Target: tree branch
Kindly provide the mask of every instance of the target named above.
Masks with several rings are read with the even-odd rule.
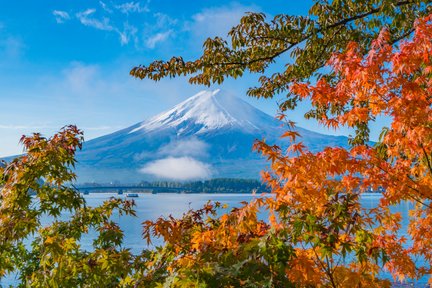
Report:
[[[327,30],[341,26],[344,26],[349,23],[356,20],[361,19],[379,12],[382,7],[378,7],[369,11],[365,13],[346,18],[330,25],[318,28],[318,29],[305,35],[297,41],[291,43],[288,47],[281,50],[270,56],[252,59],[252,60],[244,62],[225,62],[211,63],[208,65],[204,65],[204,67],[209,67],[217,65],[223,66],[230,65],[248,66],[257,62],[268,61],[272,61],[279,56],[284,53],[308,39],[312,36]],[[392,41],[392,45],[397,42],[406,37],[414,31],[413,28],[408,31]],[[395,4],[398,7],[406,5],[413,4],[413,1],[402,1]]]
[[[429,170],[432,175],[432,164],[428,156],[427,152],[422,144],[420,144],[420,146],[422,149],[425,156],[428,167]]]

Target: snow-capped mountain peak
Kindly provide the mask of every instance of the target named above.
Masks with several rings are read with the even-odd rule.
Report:
[[[170,179],[185,180],[186,175],[190,180],[208,177],[221,178],[259,178],[259,174],[269,163],[251,148],[256,139],[264,139],[269,143],[284,145],[288,144],[287,139],[279,139],[284,130],[278,120],[238,98],[218,90],[214,91],[202,91],[167,111],[153,117],[148,120],[86,142],[77,156],[76,172],[80,183],[89,182],[106,183],[117,180],[123,183],[137,183],[143,180]],[[324,135],[297,127],[297,131],[302,135],[302,142],[312,151],[319,151],[328,146],[333,147],[338,146],[347,147],[347,137]]]
[[[138,182],[142,180],[169,179],[185,179],[186,175],[191,178],[213,177],[218,178],[259,178],[259,173],[269,163],[251,148],[256,139],[265,139],[268,143],[287,144],[280,136],[284,129],[279,121],[244,101],[222,91],[202,91],[167,111],[153,117],[148,120],[104,136],[85,142],[82,150],[77,155],[77,174],[80,182],[96,182],[105,183],[116,180],[126,183]],[[347,138],[320,134],[297,127],[302,136],[303,143],[312,151],[318,151],[327,146],[346,146]]]
[[[147,132],[170,128],[176,129],[178,134],[192,132],[195,134],[201,134],[212,130],[224,128],[236,128],[245,129],[249,131],[260,129],[259,127],[262,123],[263,116],[261,112],[244,101],[236,97],[230,96],[223,93],[219,89],[212,91],[202,91],[184,101],[167,111],[159,114],[142,123],[128,133],[133,133],[138,131]]]

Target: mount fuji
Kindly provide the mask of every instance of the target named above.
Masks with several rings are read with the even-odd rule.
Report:
[[[240,99],[216,90],[214,91],[202,91],[174,107],[147,120],[111,134],[85,142],[83,149],[77,156],[77,167],[78,182],[107,182],[118,181],[122,183],[135,183],[145,180],[167,179],[174,180],[188,180],[221,177],[244,178],[259,178],[259,172],[269,165],[258,153],[251,150],[255,139],[265,139],[269,143],[283,144],[281,122]],[[342,136],[331,136],[317,133],[297,127],[297,131],[302,135],[301,141],[312,151],[320,150],[327,146],[347,146],[347,138]]]

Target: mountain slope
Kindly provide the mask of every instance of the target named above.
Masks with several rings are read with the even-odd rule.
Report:
[[[255,140],[264,138],[270,143],[281,143],[280,136],[283,130],[279,121],[239,99],[217,91],[203,91],[168,110],[145,121],[111,134],[86,142],[83,149],[77,156],[78,161],[77,170],[79,182],[104,182],[119,181],[123,183],[135,183],[145,179],[170,178],[180,180],[214,177],[228,177],[259,178],[259,173],[267,164],[251,147]],[[302,141],[313,151],[319,150],[327,146],[346,146],[347,138],[318,134],[302,128],[296,128],[302,134]]]

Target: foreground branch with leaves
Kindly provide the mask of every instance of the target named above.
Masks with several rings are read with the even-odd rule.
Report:
[[[82,145],[82,132],[73,126],[69,126],[48,140],[38,134],[20,139],[26,150],[26,155],[17,158],[0,169],[0,280],[8,274],[17,272],[22,287],[115,287],[122,284],[126,277],[132,270],[132,256],[128,249],[122,248],[123,231],[109,218],[115,210],[119,215],[134,215],[133,202],[116,199],[107,200],[99,207],[91,208],[86,206],[84,200],[76,190],[67,185],[76,178],[72,170],[75,163],[75,153]],[[91,229],[97,232],[92,252],[82,249],[79,242]],[[50,225],[41,225],[42,217],[50,217],[52,220]],[[61,213],[71,213],[69,220],[61,220]]]
[[[231,30],[229,43],[220,38],[210,39],[205,43],[203,56],[195,61],[183,62],[183,58],[174,58],[167,62],[158,61],[131,69],[134,77],[156,79],[192,74],[190,83],[201,84],[221,83],[227,77],[239,77],[245,72],[264,73],[279,55],[292,50],[293,63],[286,64],[283,73],[260,77],[261,87],[249,89],[249,96],[270,97],[286,91],[288,99],[280,105],[283,120],[286,109],[295,109],[298,101],[309,100],[313,108],[304,117],[317,119],[323,126],[337,128],[342,126],[354,128],[355,134],[351,140],[352,150],[330,147],[319,153],[311,153],[296,139],[300,136],[290,124],[285,135],[293,142],[286,153],[279,148],[259,141],[254,147],[272,162],[271,171],[264,173],[264,179],[272,188],[272,197],[256,200],[218,219],[216,226],[196,226],[188,245],[183,246],[170,268],[178,286],[194,283],[237,285],[257,287],[313,287],[317,286],[332,287],[381,287],[390,285],[389,281],[378,279],[383,271],[389,272],[395,281],[422,278],[432,274],[432,210],[432,125],[431,96],[432,26],[429,1],[317,1],[307,18],[279,15],[267,23],[264,15],[252,13],[242,18],[241,23]],[[374,148],[368,145],[370,124],[381,114],[391,119],[391,126],[383,130],[380,140]],[[392,212],[391,207],[404,201],[414,202],[406,237],[401,230],[401,215]],[[384,190],[379,206],[369,209],[360,205],[361,194],[371,190]],[[270,218],[266,223],[256,220],[258,210],[268,211]],[[158,232],[160,222],[150,227]]]
[[[277,16],[268,24],[262,14],[249,14],[230,32],[232,46],[219,38],[207,40],[203,57],[188,63],[179,58],[135,68],[131,72],[134,76],[151,79],[192,73],[191,83],[208,84],[239,76],[248,71],[261,73],[282,53],[291,51],[295,62],[287,66],[284,72],[261,78],[261,87],[250,89],[250,95],[268,97],[286,91],[288,99],[281,106],[282,113],[304,99],[310,101],[313,108],[306,116],[315,118],[326,127],[351,127],[355,129],[351,150],[331,146],[318,153],[312,153],[298,141],[300,136],[291,124],[283,135],[292,141],[288,151],[264,142],[257,142],[254,147],[271,162],[271,170],[263,173],[263,179],[271,188],[271,194],[252,201],[221,215],[223,207],[218,203],[209,203],[199,210],[186,212],[179,220],[170,216],[143,222],[143,246],[157,237],[163,237],[163,246],[134,255],[122,245],[123,233],[110,217],[114,213],[134,215],[133,202],[112,199],[97,207],[87,207],[77,192],[68,185],[74,178],[73,169],[75,152],[81,145],[83,134],[72,125],[48,140],[37,134],[21,139],[28,153],[0,168],[0,279],[8,272],[19,271],[21,286],[48,287],[273,287],[389,287],[392,281],[382,278],[382,272],[387,271],[393,276],[393,281],[426,277],[432,273],[432,41],[432,18],[428,1],[316,1],[309,18]],[[392,123],[383,132],[376,146],[368,146],[369,127],[378,115],[386,115]],[[391,206],[405,201],[414,202],[407,234],[401,233],[401,215],[392,212]],[[360,205],[361,195],[371,189],[384,191],[378,206],[370,208]],[[86,252],[78,242],[90,228],[98,232],[92,250]],[[42,215],[50,215],[54,221],[45,227],[40,224]],[[58,216],[67,210],[72,216],[66,222]],[[29,236],[33,239],[30,247],[24,243]]]

